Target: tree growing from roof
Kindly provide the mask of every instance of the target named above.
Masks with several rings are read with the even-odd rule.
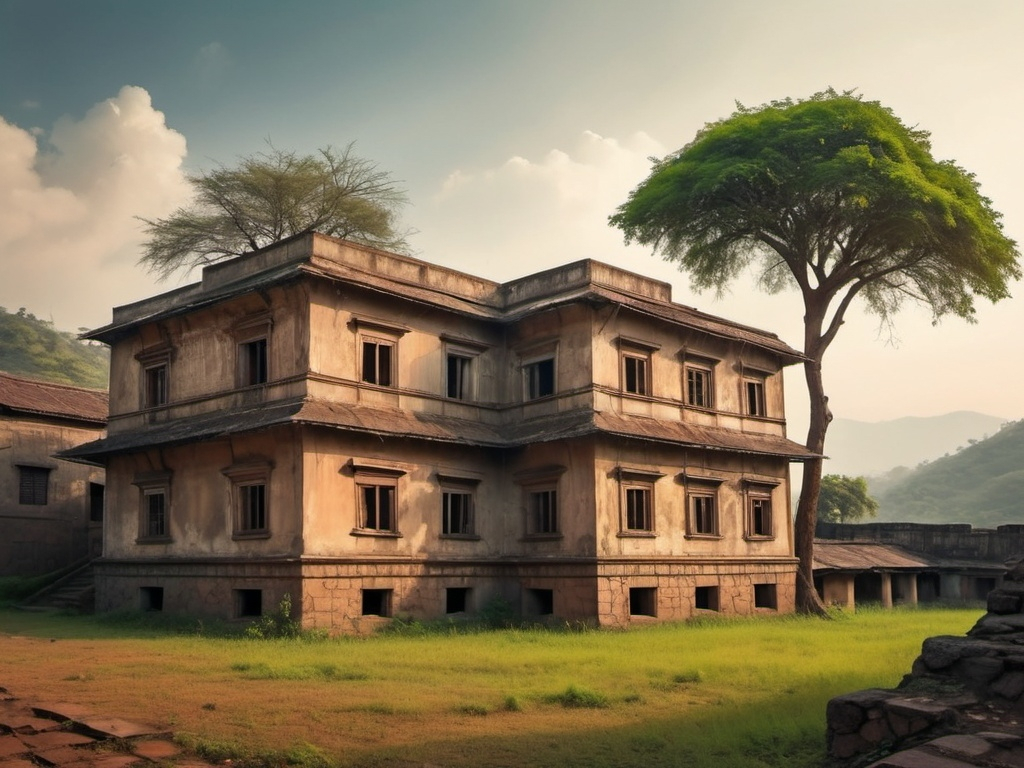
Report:
[[[759,267],[761,286],[770,293],[793,287],[801,294],[804,316],[804,371],[810,398],[810,419],[806,447],[821,456],[831,416],[822,378],[822,361],[852,303],[858,298],[886,324],[908,299],[929,306],[935,320],[951,314],[973,322],[977,295],[995,302],[1009,296],[1008,284],[1021,274],[1016,243],[1004,235],[999,217],[971,174],[952,162],[932,158],[928,132],[906,126],[885,106],[831,89],[801,101],[788,99],[753,108],[738,107],[732,116],[706,125],[686,147],[655,163],[650,174],[609,219],[623,231],[626,240],[648,245],[689,274],[696,289],[723,288],[750,265]],[[808,613],[822,611],[812,581],[813,539],[823,460],[815,457],[806,462],[795,524],[795,549],[800,561],[797,585],[797,608]]]
[[[830,474],[822,477],[817,506],[817,518],[826,522],[843,523],[874,517],[878,514],[878,502],[869,495],[867,480],[863,477],[854,477]]]
[[[388,174],[369,161],[354,155],[350,144],[340,151],[327,147],[307,156],[271,148],[265,152],[241,158],[236,168],[220,167],[188,178],[195,192],[192,205],[179,209],[166,219],[143,220],[148,238],[140,263],[163,279],[182,268],[190,270],[265,247],[285,238],[314,231],[390,250],[405,250],[404,235],[396,229],[397,211],[405,201],[405,195]]]

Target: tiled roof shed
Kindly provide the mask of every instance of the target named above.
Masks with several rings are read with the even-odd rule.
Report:
[[[16,415],[58,418],[98,427],[105,427],[108,417],[108,395],[106,391],[82,388],[20,377],[0,372],[0,414],[7,416]]]

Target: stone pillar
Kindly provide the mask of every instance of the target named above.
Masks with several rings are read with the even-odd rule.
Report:
[[[826,605],[837,605],[851,610],[855,608],[854,585],[854,578],[852,574],[840,573],[825,575],[822,582],[823,600]]]
[[[940,576],[940,599],[945,600],[959,601],[964,598],[962,578],[960,574],[954,573],[942,573]]]
[[[917,605],[918,601],[917,582],[916,574],[911,573],[907,574],[897,574],[893,577],[898,581],[900,597],[898,603],[904,605]]]
[[[881,603],[884,608],[890,608],[893,606],[892,593],[892,578],[891,574],[887,572],[880,573],[881,585]]]

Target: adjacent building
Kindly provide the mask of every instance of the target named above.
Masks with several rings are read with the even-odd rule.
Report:
[[[343,632],[367,630],[392,615],[433,618],[471,614],[498,600],[527,615],[613,626],[657,619],[683,619],[704,611],[737,614],[793,610],[795,571],[790,508],[789,463],[807,458],[807,450],[786,438],[782,369],[803,357],[772,334],[717,318],[671,302],[671,286],[588,259],[502,284],[408,258],[311,233],[203,270],[202,282],[114,310],[113,322],[89,335],[112,346],[109,435],[69,452],[74,458],[106,464],[108,498],[103,557],[96,565],[98,610],[133,608],[242,619],[270,612],[288,594],[303,625]]]
[[[103,436],[107,413],[107,393],[0,373],[0,576],[32,576],[55,572],[100,554],[104,504],[104,469],[55,458],[56,453]]]

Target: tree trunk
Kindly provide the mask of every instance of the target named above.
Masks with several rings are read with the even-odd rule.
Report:
[[[795,552],[799,560],[796,590],[796,608],[798,612],[825,615],[825,608],[814,587],[813,576],[813,544],[817,514],[817,507],[823,469],[823,458],[815,458],[805,461],[802,484],[794,526],[794,538]],[[823,452],[826,432],[832,417],[828,407],[828,400],[824,393],[820,360],[808,360],[803,364],[810,398],[810,419],[806,447],[820,456]]]

